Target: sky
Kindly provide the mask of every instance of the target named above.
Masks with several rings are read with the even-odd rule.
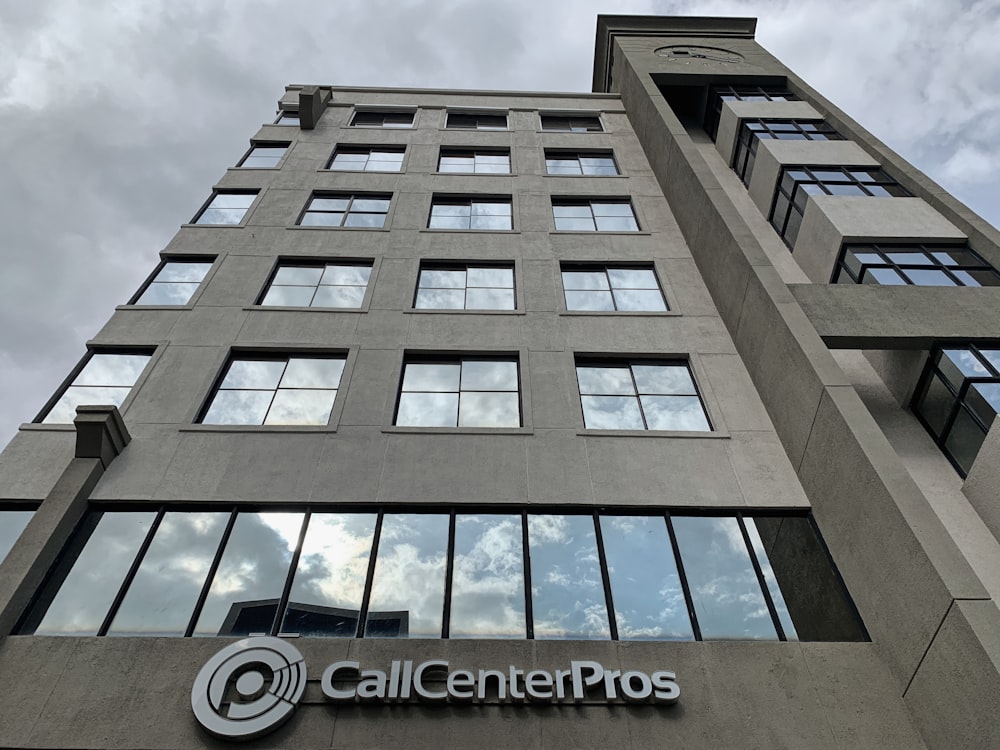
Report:
[[[228,167],[236,163],[260,125],[273,119],[276,102],[288,83],[522,90],[589,91],[597,13],[758,16],[757,40],[824,95],[991,223],[1000,222],[1000,4],[987,0],[517,0],[339,0],[330,3],[295,0],[47,0],[35,3],[0,0],[0,251],[4,260],[0,285],[0,446],[33,418],[85,352],[85,344],[149,274],[179,225],[189,220]]]

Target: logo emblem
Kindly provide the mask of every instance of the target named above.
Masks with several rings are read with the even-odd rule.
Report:
[[[211,658],[200,670],[192,686],[191,703],[195,717],[204,729],[219,738],[240,740],[258,737],[271,731],[286,721],[296,709],[306,687],[306,667],[302,656],[296,648],[281,639],[272,637],[251,637],[225,647]]]

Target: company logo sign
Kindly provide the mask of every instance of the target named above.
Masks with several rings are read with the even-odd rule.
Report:
[[[227,646],[211,658],[199,672],[192,687],[191,704],[196,720],[211,734],[224,739],[248,739],[266,734],[284,723],[296,709],[306,687],[306,666],[298,650],[283,640],[271,637],[251,637]]]
[[[674,673],[667,671],[609,670],[597,661],[572,660],[566,669],[523,671],[512,664],[504,669],[452,669],[447,660],[393,660],[388,671],[375,668],[363,669],[358,661],[338,661],[325,668],[320,684],[325,698],[332,702],[465,702],[482,701],[553,703],[599,700],[662,704],[676,704],[681,692]],[[302,697],[306,684],[306,666],[297,648],[275,637],[251,637],[227,646],[209,660],[196,676],[190,700],[196,719],[208,732],[222,739],[241,740],[257,737],[272,731],[290,718]]]

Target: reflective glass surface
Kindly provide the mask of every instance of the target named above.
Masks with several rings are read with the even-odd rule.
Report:
[[[385,517],[382,527],[365,631],[365,637],[440,638],[442,626],[449,520],[447,515],[427,514],[396,514]]]
[[[96,635],[125,578],[128,571],[156,516],[156,512],[119,512],[103,514],[34,632],[39,635],[68,635],[75,636]]]
[[[165,514],[108,631],[109,635],[179,636],[185,633],[223,533],[230,516],[228,512],[174,512]]]
[[[536,639],[608,639],[610,633],[593,518],[588,516],[550,515],[528,515],[534,634]]]
[[[450,637],[507,638],[526,638],[521,516],[483,515],[456,515],[451,608]]]
[[[297,633],[303,636],[355,637],[357,630],[376,522],[375,514],[312,513],[310,519],[280,632]]]
[[[239,224],[256,197],[256,193],[216,193],[208,205],[194,221],[195,224]]]
[[[239,165],[240,168],[276,168],[287,150],[287,144],[282,144],[278,145],[255,145]]]
[[[0,510],[0,564],[5,558],[34,514],[33,510]]]
[[[504,202],[484,200],[436,201],[432,205],[428,228],[444,229],[495,230],[512,230],[512,207],[509,201]]]
[[[632,365],[577,365],[577,373],[585,424],[587,429],[609,429],[709,431],[711,427],[688,368],[685,364],[636,364]]]
[[[370,148],[338,148],[328,167],[330,170],[342,171],[401,172],[404,155],[404,149]]]
[[[361,307],[373,267],[369,264],[344,264],[330,263],[322,266],[303,267],[299,266],[280,266],[260,305],[279,306],[353,308]]]
[[[603,268],[563,270],[562,275],[567,310],[663,311],[668,309],[655,274],[651,268]]]
[[[457,362],[423,363],[407,363],[404,367],[403,380],[395,422],[397,426],[482,427],[517,427],[521,426],[517,362],[509,360],[484,360],[476,359]]]
[[[165,264],[135,302],[138,305],[186,305],[212,265],[212,261],[201,262],[187,261],[172,261]]]
[[[777,634],[764,598],[737,520],[732,517],[700,517],[674,516],[672,521],[702,636],[706,640],[721,639],[777,639]]]
[[[638,231],[639,228],[635,218],[631,203],[627,201],[602,202],[598,201],[562,203],[553,200],[553,214],[556,231]]]
[[[600,520],[605,554],[611,586],[619,640],[693,640],[694,636],[664,517],[624,516],[602,516]]]
[[[76,415],[76,407],[80,405],[114,405],[120,407],[149,360],[150,354],[122,354],[97,352],[91,355],[83,368],[42,421],[46,423],[72,423]]]
[[[319,226],[373,228],[383,228],[391,201],[388,196],[352,196],[314,196],[308,205],[299,223],[303,226]]]
[[[297,545],[304,517],[303,513],[247,512],[238,515],[193,633],[197,636],[226,635],[239,636],[270,632],[294,552]]]
[[[513,268],[468,266],[463,268],[446,269],[421,268],[414,308],[421,309],[515,309]]]

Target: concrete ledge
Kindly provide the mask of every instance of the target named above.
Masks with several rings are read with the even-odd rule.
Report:
[[[825,343],[831,348],[927,350],[935,343],[994,338],[1000,333],[1000,288],[854,285],[790,284],[789,289]]]
[[[731,164],[736,145],[740,121],[746,119],[780,118],[784,119],[817,120],[823,119],[821,114],[807,102],[801,101],[723,101],[716,141],[716,148],[727,164]]]

